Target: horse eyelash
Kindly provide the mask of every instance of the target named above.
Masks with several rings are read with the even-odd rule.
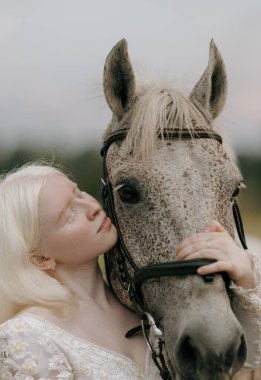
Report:
[[[124,184],[120,184],[114,188],[113,191],[114,192],[118,191],[120,189],[124,186]]]

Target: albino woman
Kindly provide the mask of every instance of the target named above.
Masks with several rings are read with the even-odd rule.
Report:
[[[4,177],[0,184],[0,321],[0,380],[34,380],[53,379],[125,380],[156,379],[160,378],[149,357],[143,337],[138,334],[130,339],[125,338],[125,333],[139,323],[137,316],[119,303],[103,280],[98,264],[98,256],[110,249],[117,241],[117,231],[96,200],[82,191],[60,171],[48,166],[28,165]],[[239,249],[218,222],[211,222],[204,232],[182,242],[178,249],[177,259],[198,258],[196,246],[197,239],[204,240],[211,234],[220,246],[219,269],[227,271],[233,282],[234,299],[233,303],[234,311],[245,329],[248,348],[247,367],[254,367],[260,365],[260,342],[261,338],[260,319],[260,280],[252,256]],[[214,270],[209,266],[201,268],[202,274],[210,273]],[[259,336],[253,336],[255,331],[259,331]]]

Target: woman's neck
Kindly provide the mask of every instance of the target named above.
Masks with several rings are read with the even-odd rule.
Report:
[[[68,268],[67,266],[57,265],[55,274],[55,278],[68,288],[74,293],[75,299],[80,304],[86,304],[90,305],[90,302],[93,302],[98,305],[102,307],[107,307],[109,300],[109,292],[107,287],[104,281],[101,271],[98,265],[97,261],[95,261],[86,265],[77,266]]]

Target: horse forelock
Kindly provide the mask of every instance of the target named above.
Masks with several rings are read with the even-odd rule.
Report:
[[[151,162],[159,146],[161,146],[169,139],[166,133],[164,138],[162,133],[164,129],[175,128],[181,131],[185,129],[192,131],[199,129],[203,129],[211,135],[214,130],[222,136],[224,148],[231,160],[237,162],[228,137],[223,128],[212,125],[211,118],[205,109],[194,99],[188,98],[173,87],[167,85],[163,82],[144,82],[139,81],[136,88],[137,99],[132,109],[127,112],[121,121],[118,121],[116,115],[113,115],[110,125],[105,132],[103,137],[104,141],[108,140],[112,134],[118,133],[116,130],[127,129],[127,137],[121,145],[127,155],[131,154],[142,161]],[[162,138],[158,139],[160,133]],[[190,137],[193,138],[193,133]]]
[[[162,138],[160,140],[164,144],[168,137],[163,138],[163,131],[167,129],[174,128],[180,130],[187,129],[191,131],[198,129],[204,129],[211,134],[212,128],[210,118],[204,110],[196,105],[188,98],[173,88],[160,85],[147,85],[141,84],[137,90],[137,100],[131,112],[131,116],[129,120],[128,131],[127,137],[123,146],[127,154],[131,153],[142,159],[150,160],[154,155],[159,143],[158,135],[160,134]]]

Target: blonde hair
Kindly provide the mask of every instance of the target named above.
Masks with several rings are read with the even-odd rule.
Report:
[[[29,259],[29,252],[31,252],[36,248],[40,241],[41,229],[41,225],[39,213],[39,196],[46,182],[46,177],[54,175],[66,175],[59,170],[51,166],[36,164],[28,164],[2,177],[0,183],[0,323],[12,317],[18,312],[30,306],[42,306],[52,310],[63,317],[70,309],[73,298],[71,291],[54,278],[42,270],[37,268]]]

